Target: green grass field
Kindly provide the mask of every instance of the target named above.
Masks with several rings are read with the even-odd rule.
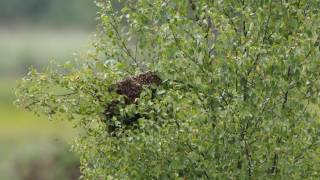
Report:
[[[5,174],[12,175],[16,174],[14,167],[17,163],[42,157],[54,153],[59,148],[70,142],[75,133],[75,131],[71,128],[70,124],[59,122],[50,122],[43,118],[36,117],[29,113],[17,110],[13,108],[3,107],[1,107],[1,115],[0,142],[1,146],[0,151],[0,179],[3,179]]]
[[[35,137],[39,136],[46,137],[55,136],[62,139],[69,138],[71,133],[68,131],[72,126],[64,121],[51,122],[45,117],[39,117],[32,113],[18,108],[13,104],[14,98],[14,88],[16,84],[14,81],[6,80],[7,81],[2,80],[0,83],[0,101],[0,140],[8,140],[9,138],[16,137],[19,139],[29,136],[33,136]]]
[[[18,28],[5,29],[0,27],[0,77],[7,76],[11,77],[16,76],[21,76],[22,74],[27,72],[28,68],[32,65],[38,67],[46,65],[50,59],[60,62],[74,59],[74,53],[83,51],[86,48],[90,38],[90,33],[72,29],[58,30],[54,30],[47,28]]]
[[[16,108],[11,101],[14,99],[13,90],[15,84],[14,81],[2,80],[0,83],[0,92],[1,96],[0,107],[0,179],[20,179],[16,177],[17,173],[15,169],[16,164],[54,154],[60,147],[64,146],[72,141],[72,139],[76,133],[72,128],[71,124],[64,121],[51,122],[45,117],[37,117],[32,113]]]
[[[24,172],[23,168],[28,168],[29,164],[35,159],[48,159],[59,151],[66,151],[67,144],[71,142],[76,133],[71,124],[65,121],[50,121],[45,117],[38,117],[32,113],[25,111],[14,106],[14,89],[16,85],[16,81],[22,77],[26,72],[30,65],[41,67],[45,66],[49,60],[53,58],[60,62],[73,59],[73,52],[81,52],[86,47],[90,33],[73,30],[60,30],[56,31],[48,29],[0,29],[0,122],[0,180],[13,179],[21,179],[21,172]],[[17,168],[17,164],[23,164],[27,167],[22,167]],[[54,164],[47,167],[53,168]]]

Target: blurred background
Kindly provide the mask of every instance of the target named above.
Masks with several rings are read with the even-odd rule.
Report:
[[[70,60],[74,58],[74,53],[79,53],[84,52],[94,31],[95,25],[95,17],[96,9],[93,0],[0,0],[0,179],[4,180],[8,179],[13,180],[38,180],[57,179],[61,180],[78,179],[79,175],[79,166],[78,157],[69,151],[69,145],[76,133],[68,123],[62,121],[56,122],[51,122],[45,117],[38,117],[31,113],[16,108],[13,104],[14,98],[14,88],[16,85],[16,80],[24,76],[31,65],[39,69],[46,66],[51,59],[61,62]]]

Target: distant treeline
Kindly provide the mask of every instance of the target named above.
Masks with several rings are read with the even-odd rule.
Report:
[[[9,0],[7,1],[0,1],[0,24],[9,23],[18,23],[23,22],[39,24],[40,23],[50,25],[86,26],[90,27],[94,26],[95,20],[94,21],[95,16],[96,8],[93,0]]]

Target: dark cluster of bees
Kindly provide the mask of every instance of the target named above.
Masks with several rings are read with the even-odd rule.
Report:
[[[105,109],[104,114],[107,125],[107,129],[109,133],[113,133],[121,129],[134,128],[137,124],[138,119],[145,117],[139,113],[136,113],[128,115],[124,115],[120,113],[120,109],[125,108],[125,106],[132,104],[137,104],[137,101],[144,88],[150,86],[159,86],[162,82],[159,76],[155,73],[151,71],[134,76],[129,77],[116,83],[114,91],[118,94],[124,96],[124,101],[114,100],[108,104]],[[112,121],[114,117],[121,123],[121,127]]]

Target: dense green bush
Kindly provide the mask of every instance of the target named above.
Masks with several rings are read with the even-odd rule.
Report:
[[[84,179],[274,179],[318,179],[320,170],[319,127],[320,123],[318,111],[320,90],[320,54],[319,49],[320,17],[318,1],[299,0],[285,1],[260,0],[256,1],[242,0],[230,0],[218,1],[208,0],[190,1],[174,0],[169,1],[157,0],[123,1],[121,10],[115,10],[114,5],[108,1],[98,0],[100,23],[92,50],[81,60],[60,66],[52,66],[42,73],[34,69],[22,80],[17,90],[18,104],[37,113],[45,113],[51,118],[67,117],[83,130],[83,134],[75,141],[73,147],[81,156],[82,171]],[[158,83],[139,80],[148,73],[162,80]],[[123,84],[127,89],[121,90]]]

